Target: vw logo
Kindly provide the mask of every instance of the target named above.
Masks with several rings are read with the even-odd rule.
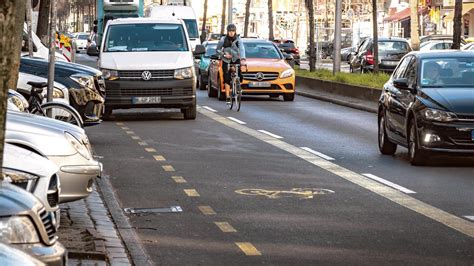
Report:
[[[264,78],[264,74],[262,72],[258,72],[256,75],[256,79],[259,81],[262,81]]]
[[[142,76],[141,74],[143,80],[150,80],[152,77],[152,75],[150,71],[146,71],[142,72]]]

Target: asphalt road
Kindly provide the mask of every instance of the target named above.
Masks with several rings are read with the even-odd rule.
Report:
[[[114,112],[115,118],[87,130],[95,151],[100,156],[123,208],[165,208],[179,205],[183,212],[156,213],[137,215],[127,214],[147,252],[157,265],[211,265],[280,264],[284,265],[353,264],[474,265],[474,175],[474,158],[435,158],[429,167],[414,167],[409,164],[406,149],[400,149],[395,156],[383,156],[378,153],[376,119],[373,114],[297,96],[293,103],[264,97],[246,98],[239,113],[227,110],[224,103],[207,97],[201,90],[198,94],[199,113],[196,121],[184,121],[180,112],[157,110],[127,110]]]

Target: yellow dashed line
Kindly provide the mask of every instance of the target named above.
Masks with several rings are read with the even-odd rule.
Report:
[[[124,130],[129,130],[131,128],[125,127],[120,127]]]
[[[216,212],[211,208],[213,207],[207,206],[198,206],[199,210],[205,215],[216,215]]]
[[[133,131],[126,131],[126,134],[132,135],[135,134]]]
[[[254,245],[253,245],[249,242],[236,242],[235,244],[248,256],[260,256],[262,255],[261,252],[256,249]]]
[[[157,152],[156,149],[152,148],[145,148],[145,151],[152,153]]]
[[[216,226],[219,227],[220,230],[225,233],[232,233],[237,232],[237,230],[227,222],[215,222]]]
[[[170,172],[174,172],[175,170],[173,166],[169,165],[164,165],[161,167],[165,170],[163,171]]]
[[[153,156],[156,161],[166,161],[166,160],[163,156],[159,155],[154,155],[156,156]]]
[[[172,176],[171,178],[177,183],[187,183],[187,181],[181,176]]]
[[[186,196],[193,197],[200,197],[200,194],[194,189],[184,189],[184,192],[188,195]]]
[[[137,143],[141,146],[147,146],[149,145],[145,142],[139,142]]]
[[[138,136],[131,136],[132,139],[136,140],[140,140],[141,138]]]
[[[117,122],[116,125],[121,126],[125,125],[123,124],[125,123]]]

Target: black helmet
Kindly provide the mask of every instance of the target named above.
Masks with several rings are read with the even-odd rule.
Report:
[[[234,24],[229,24],[227,27],[227,31],[236,31],[236,25]]]

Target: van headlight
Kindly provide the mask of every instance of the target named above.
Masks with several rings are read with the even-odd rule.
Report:
[[[38,234],[34,225],[32,221],[28,217],[24,216],[13,216],[11,217],[6,217],[0,218],[0,242],[11,244],[31,244],[38,243],[40,240]]]
[[[450,122],[456,120],[457,118],[456,114],[449,112],[444,111],[435,109],[428,108],[422,111],[422,113],[423,117],[428,120],[442,122]]]
[[[73,74],[75,75],[71,75],[70,78],[78,83],[82,86],[90,89],[94,88],[94,81],[93,77],[89,75],[79,74]]]
[[[118,72],[117,70],[101,69],[103,78],[106,80],[115,80],[119,78]]]
[[[280,78],[288,78],[293,76],[294,75],[294,71],[293,69],[289,69],[284,71],[283,71],[280,76]]]
[[[184,79],[188,79],[193,78],[193,67],[187,67],[189,68],[184,68],[175,70],[174,73],[174,78],[177,79],[181,80]]]
[[[65,132],[65,137],[78,153],[86,159],[88,160],[91,159],[91,155],[90,152],[84,144],[83,144],[78,140],[71,134],[67,132]]]
[[[33,193],[36,186],[36,184],[39,178],[38,176],[28,173],[16,170],[6,168],[2,168],[1,171],[1,175],[3,178],[3,182],[6,182],[15,185],[24,189],[31,193]]]

